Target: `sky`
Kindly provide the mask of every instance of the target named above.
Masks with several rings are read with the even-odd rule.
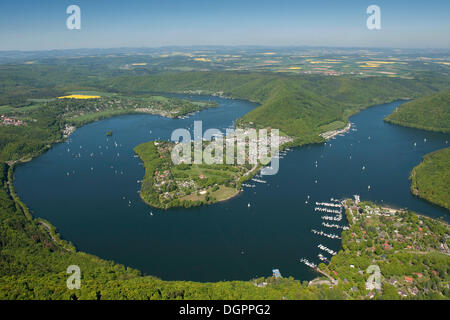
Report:
[[[36,50],[94,48],[182,46],[199,45],[230,45],[297,46],[363,47],[428,48],[450,48],[450,0],[390,0],[384,1],[374,0],[228,0],[23,0],[0,0],[0,50]],[[66,10],[69,5],[79,5],[81,12],[81,30],[69,30],[66,26],[67,15]],[[369,30],[365,24],[369,16],[366,12],[367,6],[376,4],[381,9],[381,30]]]

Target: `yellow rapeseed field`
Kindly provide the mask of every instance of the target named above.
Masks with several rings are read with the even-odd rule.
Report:
[[[62,96],[58,97],[58,99],[97,99],[101,97],[99,96],[89,95],[73,94],[72,95]]]
[[[201,57],[202,58],[194,58],[195,61],[210,62],[211,60],[210,59]]]

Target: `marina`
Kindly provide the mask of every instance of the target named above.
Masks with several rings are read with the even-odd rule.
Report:
[[[319,231],[314,229],[312,229],[311,232],[315,234],[319,235],[332,239],[341,239],[338,235],[324,232],[320,230]]]
[[[338,253],[321,244],[320,243],[317,247],[322,250],[332,255],[336,255]]]
[[[262,183],[264,184],[268,182],[267,181],[255,178],[250,179],[255,182]]]
[[[325,215],[321,216],[322,219],[327,220],[337,221],[341,221],[343,217],[342,214],[343,203],[337,199],[331,198],[329,202],[315,202],[314,212],[323,213],[333,213],[337,215],[333,216],[329,216]],[[341,240],[340,234],[325,232],[321,230],[311,229],[311,232],[316,235],[327,238],[333,240]],[[348,226],[322,222],[321,225],[328,228],[333,228],[344,231],[348,229]],[[337,255],[337,252],[319,243],[316,247],[332,256]],[[316,270],[317,264],[305,258],[301,258],[300,261],[312,269]],[[328,262],[331,260],[319,252],[316,257],[318,258],[320,262]],[[334,209],[338,208],[339,210]]]

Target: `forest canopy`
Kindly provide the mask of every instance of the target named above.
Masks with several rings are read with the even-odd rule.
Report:
[[[419,98],[401,105],[390,115],[385,120],[391,123],[403,126],[412,127],[425,130],[442,132],[446,133],[450,133],[450,90],[437,93]]]

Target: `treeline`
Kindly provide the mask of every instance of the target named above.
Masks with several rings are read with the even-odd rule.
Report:
[[[426,96],[410,102],[403,104],[399,107],[390,115],[385,118],[385,121],[402,126],[412,127],[425,130],[449,133],[450,131],[450,90],[441,92]]]

